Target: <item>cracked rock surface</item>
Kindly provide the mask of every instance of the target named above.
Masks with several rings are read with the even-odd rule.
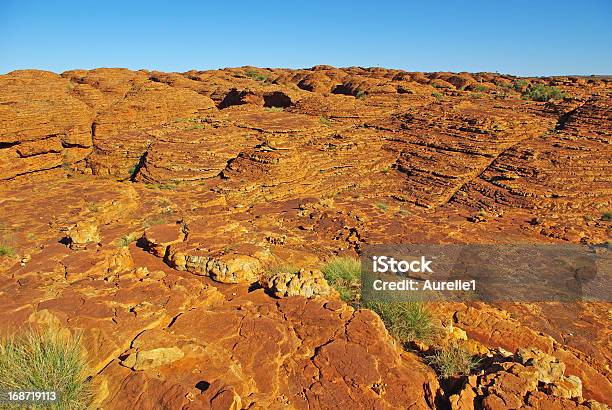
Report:
[[[529,84],[556,85],[570,96],[560,101],[538,102],[523,99],[511,76],[486,73],[409,73],[397,70],[319,66],[303,70],[244,68],[173,73],[112,69],[74,70],[59,74],[28,69],[0,76],[0,244],[13,251],[0,257],[0,332],[10,332],[27,325],[82,331],[99,408],[237,409],[242,408],[475,408],[604,408],[612,396],[609,303],[438,303],[431,310],[441,321],[450,320],[458,333],[480,356],[501,347],[516,356],[450,389],[420,355],[407,351],[391,337],[375,313],[346,305],[319,275],[322,263],[335,255],[358,256],[364,245],[386,243],[604,243],[612,237],[612,157],[612,83],[606,78],[559,77],[523,79]],[[266,277],[268,270],[290,263],[301,273],[282,272]]]

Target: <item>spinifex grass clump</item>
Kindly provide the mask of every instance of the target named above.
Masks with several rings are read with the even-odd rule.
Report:
[[[327,282],[338,291],[341,297],[344,301],[354,303],[359,301],[361,281],[360,282],[361,264],[359,260],[347,257],[337,257],[332,259],[324,265],[322,271]]]
[[[16,252],[15,251],[15,238],[12,231],[8,228],[4,227],[4,225],[0,224],[0,256],[4,256],[11,257],[15,256]]]
[[[14,256],[15,253],[13,249],[10,247],[6,245],[0,244],[0,256],[6,256],[10,257]]]
[[[427,343],[434,341],[440,330],[434,321],[429,311],[423,303],[417,302],[391,301],[374,301],[368,302],[365,306],[377,313],[383,321],[390,334],[396,338],[403,344],[416,340]]]
[[[452,345],[446,349],[442,350],[429,358],[429,362],[438,372],[443,378],[447,378],[458,375],[467,375],[478,366],[479,360],[473,356],[464,348],[458,345]]]
[[[33,330],[28,330],[0,341],[0,391],[33,391],[56,392],[58,400],[53,403],[49,402],[41,407],[60,409],[84,409],[91,403],[92,395],[87,373],[87,367],[79,336],[69,336],[53,331],[40,332]]]

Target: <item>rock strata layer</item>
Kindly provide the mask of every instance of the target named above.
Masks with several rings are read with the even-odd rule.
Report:
[[[612,84],[607,78],[573,77],[524,78],[488,73],[414,73],[376,68],[318,66],[303,70],[242,68],[174,73],[112,69],[74,70],[60,74],[26,69],[0,76],[0,334],[25,326],[54,327],[63,332],[82,331],[98,407],[111,409],[344,408],[605,408],[612,396],[609,304],[584,301],[573,303],[440,303],[430,307],[434,315],[453,329],[440,344],[460,340],[477,356],[512,351],[494,366],[452,382],[437,375],[424,356],[409,352],[393,339],[373,311],[347,306],[323,278],[321,265],[335,255],[357,257],[365,245],[385,243],[563,243],[606,244],[612,236]],[[558,87],[567,98],[543,102],[523,98],[524,89],[537,84]]]

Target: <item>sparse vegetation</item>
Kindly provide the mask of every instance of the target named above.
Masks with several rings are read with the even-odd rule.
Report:
[[[604,221],[612,221],[612,211],[608,211],[608,212],[603,213],[601,219]]]
[[[145,187],[149,189],[169,190],[173,190],[177,188],[179,184],[172,182],[168,182],[170,183],[153,183],[145,184]]]
[[[361,90],[360,90],[356,92],[355,97],[358,99],[362,99],[366,97],[367,95],[367,93]]]
[[[479,360],[470,354],[464,347],[455,344],[445,349],[441,350],[429,358],[429,362],[438,372],[443,378],[448,378],[457,375],[467,375],[478,366]]]
[[[512,87],[515,91],[519,92],[523,92],[529,85],[529,84],[526,80],[520,79],[514,81]]]
[[[99,210],[99,209],[98,205],[94,202],[88,202],[87,207],[91,212],[98,212]]]
[[[187,117],[185,118],[178,118],[174,119],[175,124],[176,123],[193,122],[200,122],[202,119],[198,117]]]
[[[565,98],[566,94],[561,90],[556,87],[552,86],[548,86],[543,84],[538,84],[528,87],[523,93],[523,98],[529,100],[544,102],[552,100],[559,100]]]
[[[348,257],[336,257],[327,262],[323,267],[322,271],[327,282],[337,290],[344,301],[353,303],[358,302],[360,294],[361,280],[361,264],[359,260]]]
[[[320,123],[326,126],[331,126],[331,121],[328,117],[324,116],[320,116],[320,120],[319,118]]]
[[[268,80],[268,76],[260,73],[256,70],[252,69],[245,71],[245,75],[250,78],[257,81],[265,82]]]
[[[10,247],[6,245],[0,244],[0,256],[5,256],[10,257],[14,256],[15,253],[13,249]]]
[[[133,180],[136,176],[138,173],[140,169],[140,163],[136,163],[128,169],[128,172],[130,176],[130,179]]]
[[[281,112],[285,110],[281,107],[265,107],[264,110],[268,112]]]
[[[381,210],[386,212],[388,209],[388,205],[384,203],[380,202],[381,203],[377,203],[376,206],[377,208],[381,209]]]
[[[417,302],[387,301],[368,302],[365,306],[375,312],[380,316],[389,332],[403,344],[416,340],[424,342],[431,342],[438,334],[440,330],[435,324],[429,311],[424,304]]]
[[[42,332],[32,330],[28,330],[0,342],[0,391],[57,391],[57,402],[50,404],[48,408],[63,409],[86,409],[91,402],[92,397],[90,384],[87,373],[87,367],[80,341],[80,336],[67,336],[62,333],[50,330]]]
[[[436,98],[439,102],[442,98],[442,94],[438,92],[432,92],[432,96]]]
[[[16,253],[15,248],[15,239],[12,231],[8,228],[7,228],[0,224],[0,256],[14,257]]]
[[[117,243],[117,247],[126,247],[130,245],[130,244],[138,239],[138,235],[134,233],[126,235],[125,235],[119,239]]]
[[[194,125],[187,128],[186,131],[189,131],[198,129],[202,129],[205,127],[201,124],[194,124]]]
[[[149,217],[144,221],[143,226],[146,229],[152,226],[166,224],[173,213],[172,211],[165,211],[155,215],[153,215]]]
[[[479,84],[474,87],[475,92],[476,91],[482,93],[487,91],[487,87],[481,84]]]

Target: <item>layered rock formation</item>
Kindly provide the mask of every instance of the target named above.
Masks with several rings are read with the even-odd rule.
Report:
[[[333,255],[357,256],[366,243],[605,243],[611,237],[612,183],[612,85],[607,79],[570,77],[520,79],[491,73],[411,73],[395,70],[319,66],[304,70],[244,68],[166,73],[118,69],[76,70],[60,74],[30,70],[0,75],[0,245],[12,251],[0,256],[0,331],[12,331],[26,324],[82,330],[99,408],[382,408],[520,408],[595,408],[611,398],[609,303],[532,304],[440,304],[430,307],[441,322],[450,320],[476,354],[489,357],[500,348],[518,353],[454,384],[437,376],[424,357],[407,351],[390,337],[379,318],[371,310],[350,308],[328,287],[317,269]],[[546,381],[521,354],[535,348],[549,361],[563,363],[565,371]],[[555,85],[568,95],[563,101],[536,102],[524,99],[521,93],[530,84]],[[291,264],[298,270],[270,271]]]

